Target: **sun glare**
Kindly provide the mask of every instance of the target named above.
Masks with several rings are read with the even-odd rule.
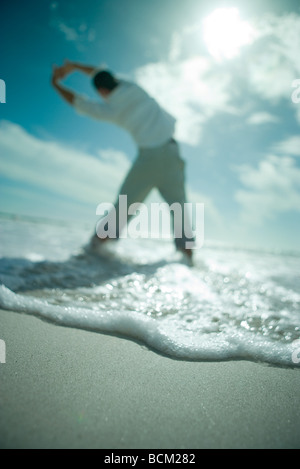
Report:
[[[204,39],[210,53],[216,60],[220,61],[224,59],[231,59],[238,55],[242,47],[253,42],[254,38],[254,30],[249,23],[241,19],[239,12],[236,8],[219,8],[204,20],[203,29]]]

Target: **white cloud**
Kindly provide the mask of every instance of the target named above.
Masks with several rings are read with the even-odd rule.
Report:
[[[197,145],[201,139],[203,123],[219,112],[236,112],[230,105],[230,95],[228,91],[230,87],[230,76],[226,73],[222,73],[216,74],[212,72],[210,60],[199,57],[193,57],[183,61],[162,62],[149,64],[136,70],[135,75],[137,82],[159,101],[161,105],[178,119],[177,131],[176,135],[178,139],[191,145]],[[177,56],[177,52],[171,51],[172,54]]]
[[[203,203],[205,208],[205,222],[210,225],[215,232],[221,232],[224,228],[225,222],[224,218],[216,206],[214,202],[211,198],[204,194],[196,190],[188,189],[187,194],[188,192],[188,202],[195,204],[198,203]]]
[[[283,98],[291,104],[291,86],[296,77],[300,76],[299,52],[300,48],[300,14],[287,14],[280,16],[272,14],[258,19],[251,19],[251,27],[255,33],[252,39],[253,44],[241,49],[239,57],[232,61],[226,60],[219,64],[212,57],[204,56],[201,50],[201,36],[203,36],[203,24],[199,22],[174,33],[171,39],[169,54],[165,61],[145,65],[135,71],[135,79],[170,112],[178,119],[177,138],[194,146],[200,142],[204,124],[216,115],[222,113],[240,115],[246,112],[253,100],[253,95],[276,104]],[[270,113],[254,110],[247,123],[254,125],[278,122],[278,118]],[[296,117],[300,122],[300,105],[294,109]],[[250,100],[244,89],[251,90]],[[233,104],[238,102],[238,106]]]
[[[55,194],[73,199],[75,202],[97,206],[102,201],[113,201],[117,190],[130,165],[124,153],[113,150],[99,150],[100,159],[77,149],[65,146],[56,142],[44,141],[27,133],[22,127],[6,121],[0,121],[0,133],[1,175],[9,180],[21,183],[25,183],[34,188],[43,191],[49,191]]]
[[[258,113],[254,113],[247,119],[247,123],[251,125],[258,125],[272,123],[278,123],[280,119],[276,116],[267,112],[256,112]]]
[[[281,16],[271,15],[256,21],[256,28],[258,35],[258,39],[251,50],[247,58],[247,64],[245,70],[248,75],[250,86],[263,98],[273,101],[281,98],[290,100],[291,91],[291,86],[294,79],[300,75],[299,51],[300,47],[300,16],[296,14],[286,14]]]
[[[294,157],[300,156],[300,136],[292,136],[272,146],[273,154],[267,155],[259,164],[257,168],[247,165],[242,165],[235,168],[244,187],[235,193],[235,198],[241,207],[241,221],[248,225],[256,224],[261,225],[265,221],[276,218],[281,214],[291,212],[300,214],[300,169],[296,159]]]
[[[96,38],[96,32],[93,28],[89,28],[87,24],[81,20],[76,20],[74,19],[70,20],[66,20],[60,13],[60,6],[58,2],[52,2],[50,5],[50,15],[51,13],[50,25],[57,30],[62,33],[66,41],[74,43],[77,49],[81,51],[84,50],[84,44],[94,42]]]
[[[179,58],[181,54],[181,50],[182,36],[183,35],[178,32],[175,32],[172,37],[171,45],[169,55],[169,59],[172,63],[172,61],[177,61]]]
[[[300,156],[300,136],[292,136],[287,139],[281,142],[280,142],[274,146],[274,151],[281,154],[287,155]]]
[[[76,29],[69,26],[61,21],[58,21],[56,24],[57,29],[64,34],[66,40],[71,42],[74,41],[74,42],[78,41],[80,36]]]
[[[254,168],[248,165],[242,165],[237,168],[240,180],[246,188],[236,192],[235,198],[242,207],[242,221],[248,224],[261,224],[262,222],[275,217],[279,214],[287,212],[296,212],[300,213],[300,169],[297,167],[294,159],[290,157],[281,157],[274,155],[270,155],[260,162],[258,168]]]
[[[31,135],[18,125],[5,121],[0,121],[0,150],[1,158],[0,167],[1,175],[18,185],[11,187],[1,188],[2,197],[9,198],[11,209],[28,213],[35,210],[38,196],[38,200],[49,213],[53,213],[55,204],[58,214],[61,209],[72,215],[76,212],[81,204],[84,208],[88,205],[96,209],[97,205],[102,202],[114,202],[119,188],[129,168],[130,164],[125,154],[111,149],[99,150],[97,157],[80,150],[55,142],[45,141]],[[211,199],[195,191],[188,190],[188,202],[205,204],[205,216],[208,224],[218,229],[224,224],[221,216]],[[147,198],[147,203],[162,201],[156,190]],[[57,202],[62,197],[67,198],[61,207],[57,207]],[[8,200],[2,200],[2,209],[6,208],[3,204]]]
[[[85,23],[80,24],[77,28],[69,25],[64,21],[57,19],[52,22],[52,26],[63,34],[67,42],[74,42],[78,50],[84,50],[84,43],[90,43],[95,41],[96,37],[96,32],[93,28],[88,29]]]

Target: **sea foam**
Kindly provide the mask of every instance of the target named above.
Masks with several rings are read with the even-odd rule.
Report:
[[[88,234],[85,229],[73,231],[73,239],[68,227],[47,226],[15,221],[7,221],[3,224],[0,266],[0,308],[36,316],[59,325],[119,335],[136,340],[156,351],[175,358],[194,360],[217,360],[244,359],[277,365],[298,366],[297,359],[300,348],[300,325],[299,258],[275,254],[217,247],[206,248],[196,253],[195,267],[190,268],[174,253],[172,244],[160,241],[130,240],[123,241],[108,250],[105,257],[97,258],[83,252],[75,253],[87,238]],[[22,223],[22,245],[11,242],[12,227],[19,228]],[[60,243],[49,243],[54,236]]]

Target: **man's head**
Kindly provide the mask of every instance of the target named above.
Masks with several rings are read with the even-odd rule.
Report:
[[[117,79],[115,78],[113,74],[108,71],[99,71],[93,78],[93,84],[102,97],[106,97],[117,87],[119,83]]]

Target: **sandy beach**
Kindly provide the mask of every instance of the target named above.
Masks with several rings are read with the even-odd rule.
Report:
[[[0,310],[1,337],[6,343],[7,351],[6,364],[0,366],[1,395],[0,400],[0,448],[85,448],[125,449],[259,448],[300,448],[300,370],[274,367],[243,361],[208,363],[179,361],[162,356],[133,341],[118,337],[59,327],[42,321],[37,318]]]

